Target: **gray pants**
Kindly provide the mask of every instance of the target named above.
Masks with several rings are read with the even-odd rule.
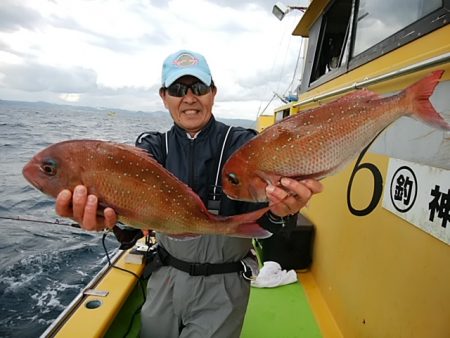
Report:
[[[153,273],[148,282],[147,300],[141,311],[141,338],[202,337],[208,338],[213,337],[238,338],[241,331],[250,293],[250,283],[237,273],[222,274],[207,276],[191,276],[187,273],[177,270],[172,267],[164,266]]]

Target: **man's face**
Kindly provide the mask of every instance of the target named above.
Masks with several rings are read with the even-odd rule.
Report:
[[[186,130],[189,134],[193,135],[202,129],[209,121],[212,115],[212,109],[216,92],[215,86],[207,93],[203,95],[194,95],[191,88],[189,88],[186,94],[182,97],[171,96],[168,90],[161,90],[160,94],[165,106],[169,111],[175,123]],[[199,81],[198,79],[192,76],[184,76],[174,81],[177,83],[191,85]]]

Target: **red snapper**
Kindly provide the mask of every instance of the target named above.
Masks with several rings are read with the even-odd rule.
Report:
[[[223,168],[222,175],[223,190],[231,198],[246,201],[266,201],[265,187],[269,184],[278,185],[281,177],[291,177],[299,180],[309,178],[320,179],[336,172],[351,160],[365,147],[387,126],[402,116],[411,115],[435,127],[450,131],[450,126],[433,107],[429,100],[444,71],[436,71],[397,94],[384,99],[374,92],[364,89],[346,95],[339,99],[319,107],[304,111],[280,121],[265,130],[239,149],[228,159]]]
[[[112,207],[118,215],[120,220],[136,228],[151,229],[173,235],[218,234],[236,237],[266,238],[272,234],[255,223],[269,208],[264,208],[250,213],[227,217],[216,216],[209,213],[200,198],[186,185],[165,169],[145,151],[135,147],[109,142],[93,140],[74,140],[54,144],[36,154],[23,169],[23,175],[31,184],[44,193],[55,198],[62,189],[73,189],[79,184],[85,185],[89,193],[97,196],[102,207]]]

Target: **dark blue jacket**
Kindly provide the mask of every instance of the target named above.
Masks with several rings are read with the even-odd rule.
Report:
[[[229,126],[215,120],[213,116],[208,123],[195,139],[189,138],[185,130],[175,124],[167,133],[168,141],[168,151],[166,156],[165,133],[155,132],[147,132],[140,135],[136,141],[136,146],[147,150],[161,164],[182,181],[191,187],[200,197],[204,203],[208,206],[208,199],[212,199],[212,195],[217,171],[217,167],[224,138]],[[222,166],[232,153],[256,135],[256,131],[239,127],[233,127],[228,137],[223,155]],[[215,189],[221,196],[221,202],[219,214],[224,216],[239,214],[264,207],[267,204],[242,202],[231,200],[221,193],[220,187]],[[272,232],[278,229],[279,225],[272,223],[267,216],[263,216],[258,222],[262,226]],[[221,186],[221,180],[220,175],[218,185]]]

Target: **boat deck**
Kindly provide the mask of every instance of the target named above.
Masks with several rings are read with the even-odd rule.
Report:
[[[241,337],[243,338],[264,337],[307,337],[311,338],[322,337],[321,332],[313,314],[303,287],[298,281],[297,283],[269,289],[267,288],[262,289],[254,288],[251,289],[251,295]]]
[[[304,338],[334,337],[338,338],[343,337],[322,298],[311,273],[307,272],[298,274],[299,282],[292,284],[274,288],[252,288],[247,312],[241,336],[243,338],[265,337]],[[123,337],[128,328],[122,323],[131,323],[134,312],[142,302],[141,291],[136,288],[120,315],[122,317],[116,319],[105,336],[110,338]],[[126,337],[139,337],[140,318],[138,314],[134,319],[131,329]]]
[[[340,332],[310,272],[298,272],[298,282],[275,288],[252,288],[247,312],[241,336],[242,338],[265,337],[282,337],[287,338],[306,337],[310,338],[323,337],[342,337]],[[55,336],[60,337],[104,337],[108,338],[125,337],[139,337],[140,320],[139,309],[143,302],[142,291],[134,277],[125,272],[114,269],[97,284],[96,290],[115,290],[106,297],[87,296],[77,310],[65,323]],[[115,265],[140,273],[143,266],[124,263],[122,256]],[[88,301],[100,299],[103,305],[96,309],[90,309],[85,306]],[[134,288],[110,287],[114,285],[128,283],[136,284]],[[130,293],[118,294],[117,290],[127,290],[134,290]],[[111,311],[111,307],[117,309],[121,308],[120,312]]]

